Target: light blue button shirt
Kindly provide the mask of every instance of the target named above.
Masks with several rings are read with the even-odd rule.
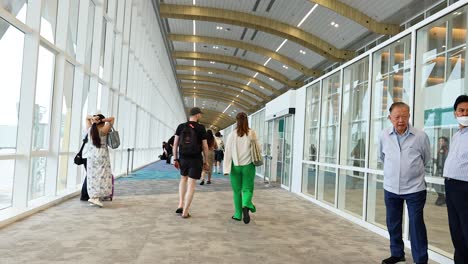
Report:
[[[468,127],[464,127],[455,133],[450,144],[449,152],[447,158],[445,162],[443,174],[445,178],[446,177],[463,181],[468,181]]]
[[[425,168],[431,160],[430,145],[429,139],[426,133],[409,125],[408,129],[404,135],[400,135],[391,127],[383,130],[380,136],[379,159],[384,163],[384,189],[395,194],[409,194],[418,192],[426,189],[425,176]]]

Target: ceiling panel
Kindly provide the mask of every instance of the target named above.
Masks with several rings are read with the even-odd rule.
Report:
[[[360,0],[340,0],[340,1],[357,9],[379,22],[383,21],[392,15],[396,13],[401,9],[413,2],[417,1],[420,2],[424,2],[424,0],[394,0],[390,1],[386,0],[374,0],[370,1]]]
[[[325,60],[325,58],[310,50],[296,43],[291,41],[287,41],[284,45],[278,52],[279,53],[290,58],[299,63],[305,66],[310,69],[311,68],[313,68]],[[306,54],[299,53],[302,49]]]
[[[243,92],[241,92],[242,89],[223,84],[214,84],[210,82],[199,81],[195,82],[200,85],[206,84],[209,85],[219,85],[227,87],[234,91],[230,94],[232,95],[236,95]],[[248,85],[259,92],[263,93],[268,96],[269,96],[272,94],[267,91],[265,93],[265,90],[258,87],[259,86],[254,86],[251,84],[252,85]],[[262,98],[259,97],[247,91],[244,92],[246,92],[250,95],[249,96],[254,98],[258,101],[256,102],[252,101],[253,103],[258,104],[261,100],[263,104],[264,103]],[[193,81],[181,80],[182,84],[193,84]],[[237,91],[239,92],[234,92]]]
[[[289,78],[287,79],[293,80],[297,78],[298,77],[303,75],[302,72],[299,71],[295,69],[290,66],[284,64],[272,59],[273,60],[270,60],[266,66],[274,70],[287,77]]]
[[[196,66],[204,67],[208,67],[226,70],[229,66],[230,65],[216,62],[213,64],[208,61],[203,61],[197,60],[196,62]],[[179,65],[184,65],[193,66],[193,60],[179,59],[176,60],[178,66]]]

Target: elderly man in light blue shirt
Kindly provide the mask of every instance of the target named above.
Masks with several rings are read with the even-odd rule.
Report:
[[[455,116],[459,125],[459,130],[453,136],[450,146],[450,150],[445,162],[443,174],[446,178],[445,182],[446,200],[451,237],[455,249],[454,256],[454,260],[455,264],[468,264],[468,95],[460,95],[456,100],[454,106]]]
[[[386,218],[387,226],[390,237],[390,244],[391,256],[383,260],[381,264],[391,264],[405,261],[404,244],[402,238],[402,225],[403,205],[405,200],[408,208],[412,255],[415,263],[427,263],[428,259],[428,255],[427,251],[428,247],[427,234],[423,216],[423,210],[426,200],[425,166],[431,161],[430,144],[428,137],[424,132],[413,127],[409,124],[410,112],[409,106],[402,102],[395,102],[389,109],[390,113],[389,118],[394,126],[383,130],[380,136],[380,140],[379,159],[383,162],[384,168],[384,186],[386,210]]]

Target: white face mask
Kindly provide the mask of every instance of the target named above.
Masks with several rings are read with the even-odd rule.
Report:
[[[460,116],[462,117],[457,117],[457,120],[459,124],[465,127],[467,127],[468,125],[468,116]]]

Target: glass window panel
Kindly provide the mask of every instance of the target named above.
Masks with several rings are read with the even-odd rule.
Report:
[[[445,203],[445,189],[443,184],[441,185],[433,183],[428,183],[427,194],[427,198],[424,211],[425,217],[425,222],[427,230],[430,248],[449,257],[452,257],[453,245],[451,239],[448,223],[448,218],[447,209]]]
[[[27,2],[27,0],[0,0],[0,7],[1,7],[14,16],[19,20],[24,23],[26,23]],[[3,27],[4,26],[0,25],[0,36],[2,36],[4,32]],[[7,29],[6,27],[5,30]]]
[[[103,88],[101,83],[98,83],[97,98],[97,107],[96,105],[97,112],[101,112],[102,110],[102,88]]]
[[[76,53],[77,39],[78,24],[79,12],[79,8],[80,0],[69,0],[69,7],[68,28],[67,33],[68,37],[67,42],[67,52],[68,52],[74,57]]]
[[[45,187],[46,169],[47,157],[31,157],[31,166],[29,186],[29,192],[28,199],[29,201],[41,197],[45,195]]]
[[[82,101],[82,129],[84,133],[86,130],[86,116],[92,113],[88,113],[89,92],[90,82],[90,77],[87,75],[85,75],[84,80],[83,94]]]
[[[387,229],[386,224],[386,209],[384,199],[383,179],[383,175],[370,174],[368,175],[367,208],[367,221],[380,227],[380,228]]]
[[[46,39],[52,43],[55,43],[55,37],[56,21],[58,4],[58,0],[43,0],[42,2],[41,17],[41,23],[40,34]]]
[[[104,57],[105,52],[106,40],[106,34],[107,22],[105,18],[103,18],[102,28],[101,37],[101,41],[100,58],[99,77],[102,78],[103,76],[104,65],[104,61],[105,55]]]
[[[340,170],[339,179],[338,208],[354,215],[360,217],[362,216],[363,204],[364,180],[364,173],[362,172],[347,170]]]
[[[86,57],[85,64],[89,67],[91,67],[92,49],[92,48],[94,29],[95,7],[94,3],[90,1],[89,3],[88,16],[88,25],[86,45]]]
[[[319,160],[322,162],[336,164],[337,160],[339,136],[339,121],[341,92],[340,89],[340,72],[338,72],[323,80],[322,110],[321,124],[320,147],[320,155]]]
[[[310,195],[314,197],[315,197],[315,190],[316,182],[315,184],[316,174],[316,165],[310,164],[303,164],[302,188],[302,193]]]
[[[381,169],[382,165],[377,159],[377,153],[379,145],[379,140],[380,132],[385,128],[391,126],[391,124],[387,117],[389,113],[388,109],[392,103],[401,101],[409,103],[411,75],[410,67],[411,65],[411,40],[409,35],[377,51],[373,55],[373,76],[372,97],[376,99],[372,101],[371,120],[370,155],[369,163],[371,168],[376,169]]]
[[[15,160],[0,160],[0,169],[2,172],[0,178],[0,209],[3,209],[11,206],[12,204],[13,187],[14,179],[14,172]]]
[[[62,155],[59,155],[59,166],[57,180],[57,192],[60,192],[66,189],[67,185],[67,181],[68,161],[68,155],[66,154]]]
[[[317,153],[319,130],[319,124],[320,102],[320,82],[318,82],[308,87],[307,86],[306,105],[306,110],[304,138],[304,160],[315,161],[317,160]]]
[[[335,198],[336,176],[336,169],[332,167],[320,166],[319,165],[318,176],[318,200],[320,200],[329,203],[333,205],[335,204]]]
[[[72,100],[74,77],[74,65],[66,61],[65,67],[64,90],[62,106],[62,114],[60,126],[60,152],[69,152],[69,145],[70,137],[69,139],[71,123]]]
[[[370,98],[370,94],[368,81],[369,77],[369,61],[367,57],[344,69],[343,94],[342,131],[341,144],[341,153],[340,164],[350,166],[361,167],[365,167],[366,142],[369,114]]]
[[[52,105],[52,100],[54,80],[55,56],[52,52],[40,45],[39,52],[38,65],[36,89],[35,99],[33,129],[33,139],[32,148],[33,150],[44,149],[48,149],[50,132],[50,124]]]
[[[19,104],[21,84],[22,66],[23,54],[24,34],[0,18],[0,59],[0,71],[2,74],[2,96],[0,96],[0,112],[2,113],[0,116],[0,154],[11,154],[16,152],[16,143],[19,108]]]

